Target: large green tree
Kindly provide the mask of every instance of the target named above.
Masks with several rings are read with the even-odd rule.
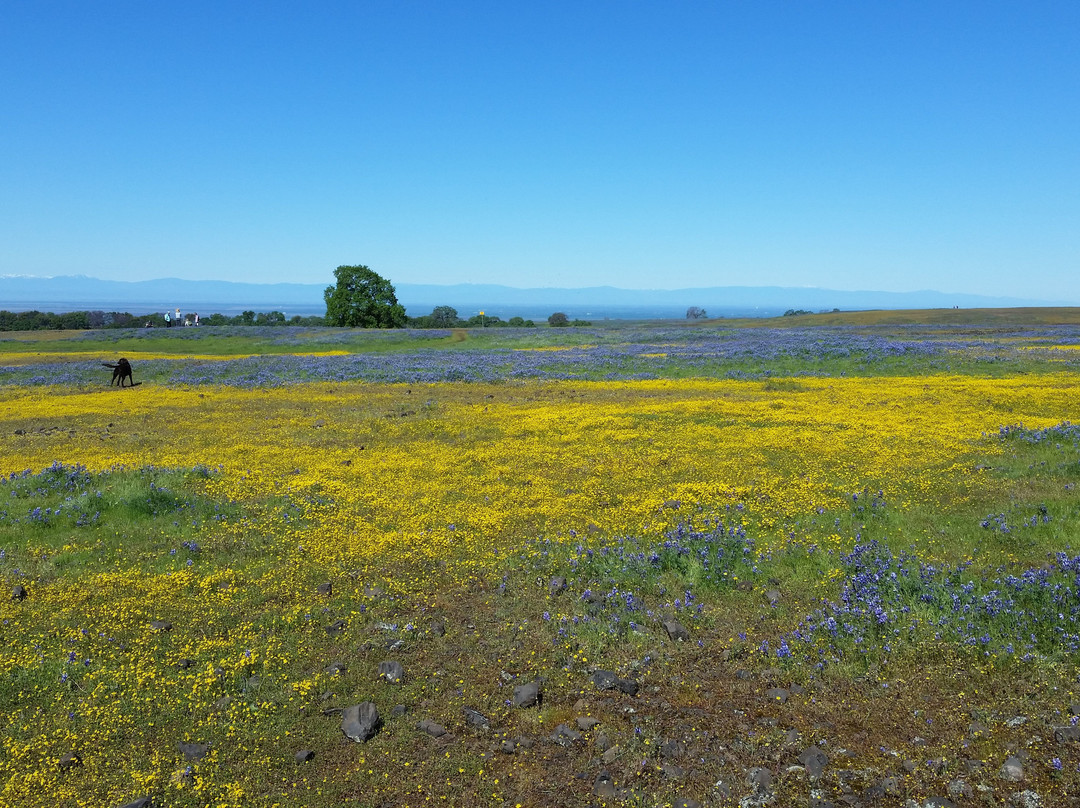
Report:
[[[370,328],[392,328],[403,327],[406,323],[405,308],[398,303],[394,287],[389,281],[363,265],[351,266],[339,266],[335,271],[336,285],[325,288],[324,297],[327,308],[327,324],[338,326]]]

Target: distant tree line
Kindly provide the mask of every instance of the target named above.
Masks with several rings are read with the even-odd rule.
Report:
[[[14,312],[2,310],[0,314],[0,331],[74,330],[167,327],[163,313],[136,315],[129,312],[79,311],[60,313],[34,311]],[[422,329],[477,328],[533,328],[537,325],[533,320],[515,316],[505,320],[495,315],[479,314],[463,319],[452,306],[436,306],[431,314],[405,318],[402,327]],[[258,326],[313,327],[329,325],[327,318],[320,316],[295,316],[288,318],[281,311],[259,312],[247,310],[233,316],[217,313],[199,317],[200,326]],[[564,313],[556,312],[548,318],[549,325],[554,327],[587,326],[592,322],[578,319],[571,321]]]
[[[0,314],[0,331],[75,330],[148,327],[165,327],[166,322],[162,313],[135,315],[128,312],[80,311],[60,313],[34,311],[14,312],[3,310]],[[265,312],[245,311],[238,315],[232,316],[216,313],[200,318],[200,325],[216,326],[227,325],[254,326],[320,326],[325,324],[325,319],[320,316],[303,317],[298,315],[287,319],[283,313],[277,311]]]

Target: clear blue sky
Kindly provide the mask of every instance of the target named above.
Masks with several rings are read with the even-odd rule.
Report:
[[[444,2],[63,2],[6,0],[0,8],[0,274],[84,274],[123,281],[165,277],[330,283],[337,264],[364,263],[397,283],[502,283],[518,287],[612,285],[628,288],[771,285],[902,291],[929,289],[1080,302],[1080,2],[778,2]]]

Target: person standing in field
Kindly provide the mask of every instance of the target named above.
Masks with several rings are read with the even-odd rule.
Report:
[[[172,323],[170,313],[167,309],[164,315],[165,322],[167,327],[171,327]]]
[[[181,310],[178,306],[175,310],[175,314],[174,318],[178,326],[179,325],[183,325],[181,314]]]

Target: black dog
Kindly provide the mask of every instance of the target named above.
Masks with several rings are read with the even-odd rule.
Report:
[[[105,367],[113,369],[113,374],[110,386],[115,383],[122,388],[125,377],[128,381],[130,386],[134,386],[131,366],[129,362],[126,358],[120,358],[116,364],[102,363]]]

